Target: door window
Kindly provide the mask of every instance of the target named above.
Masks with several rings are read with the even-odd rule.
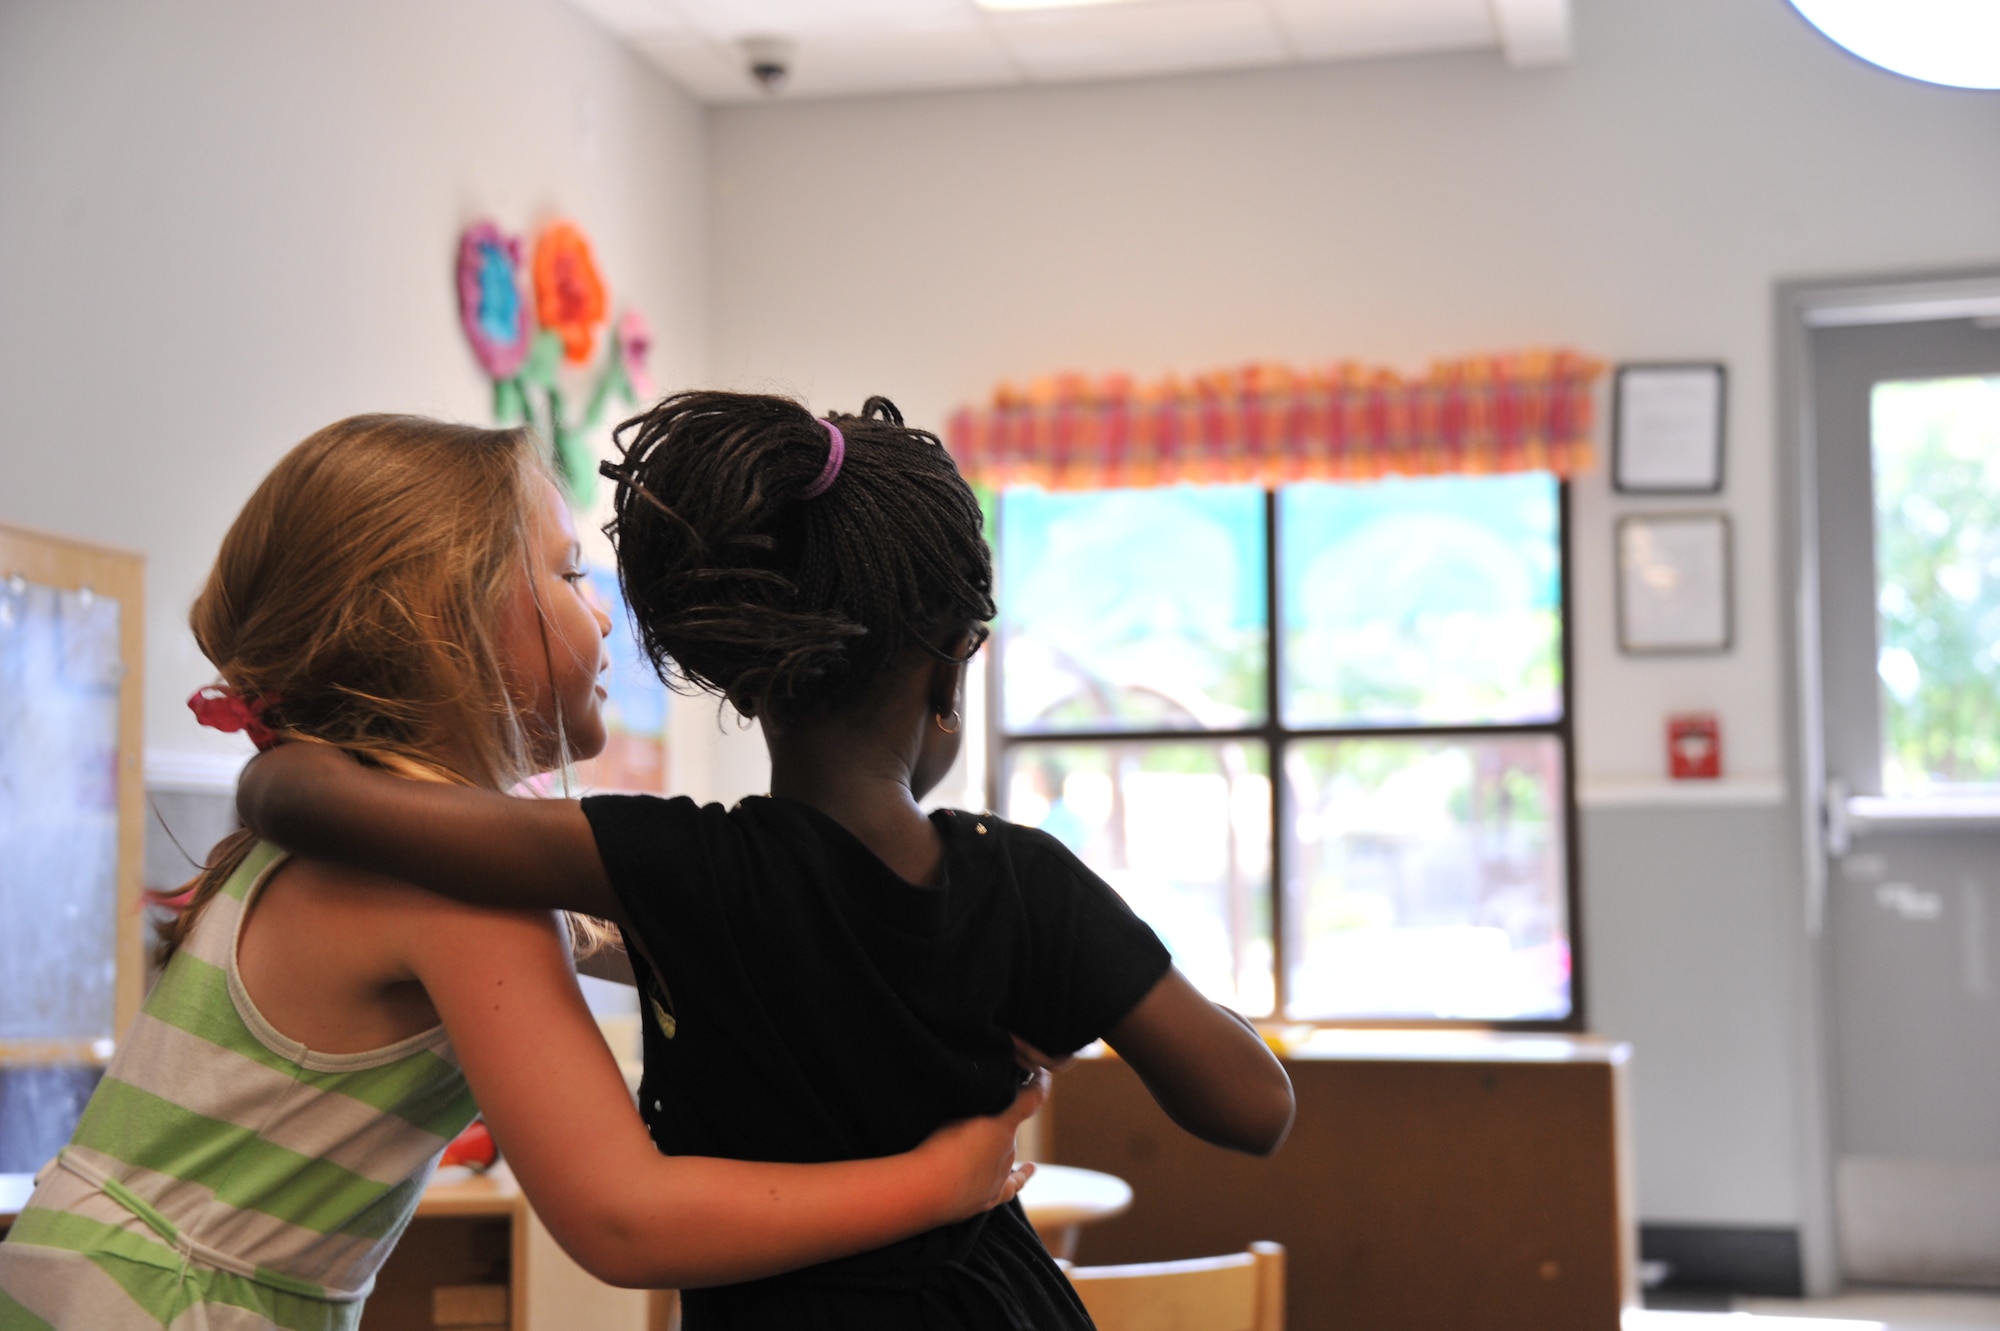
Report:
[[[1889,380],[1874,385],[1870,401],[1876,540],[1878,643],[1877,671],[1881,684],[1883,794],[2000,793],[2000,376]]]

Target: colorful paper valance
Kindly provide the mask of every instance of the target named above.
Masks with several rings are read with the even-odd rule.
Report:
[[[1127,377],[1059,376],[1023,388],[1001,385],[989,407],[961,409],[949,422],[948,445],[968,480],[995,487],[1030,485],[1059,490],[1159,486],[1185,482],[1278,484],[1309,480],[1368,480],[1390,475],[1482,474],[1542,470],[1568,477],[1593,465],[1593,386],[1603,364],[1570,351],[1476,357],[1437,363],[1421,379],[1348,363],[1308,372],[1262,364],[1139,385]]]

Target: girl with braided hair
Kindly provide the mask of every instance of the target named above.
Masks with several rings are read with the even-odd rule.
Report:
[[[531,1202],[564,1249],[603,1280],[637,1286],[741,1280],[868,1249],[1011,1199],[1024,1176],[1012,1167],[1015,1127],[1041,1100],[1032,1090],[1005,1116],[954,1125],[896,1158],[816,1164],[664,1157],[656,1151],[577,988],[566,933],[550,911],[478,909],[413,887],[393,863],[372,872],[291,857],[247,830],[228,837],[173,906],[163,971],[63,1151],[48,1166],[0,1250],[0,1331],[356,1331],[366,1298],[447,1142],[481,1111]],[[604,746],[600,673],[609,621],[586,593],[573,525],[530,433],[365,415],[334,423],[296,446],[261,484],[231,528],[191,619],[196,638],[224,681],[190,700],[202,721],[295,754],[358,755],[400,791],[498,791]]]
[[[1283,1069],[1245,1021],[1207,1001],[1173,968],[1163,945],[1107,885],[1050,836],[983,814],[918,807],[958,754],[963,679],[995,610],[979,506],[935,435],[909,427],[886,399],[822,420],[782,397],[688,391],[621,425],[613,537],[624,591],[649,658],[668,682],[718,695],[761,723],[771,758],[771,793],[725,807],[640,795],[518,802],[486,791],[409,784],[316,747],[285,746],[253,762],[238,793],[245,822],[278,845],[358,866],[391,865],[400,876],[467,902],[588,911],[622,930],[648,1014],[640,1111],[663,1152],[804,1163],[904,1150],[942,1123],[1004,1107],[1029,1063],[1049,1064],[1102,1037],[1135,1068],[1166,1112],[1194,1135],[1244,1152],[1270,1153],[1288,1131],[1294,1101]],[[1090,1319],[1014,1203],[894,1244],[785,1275],[686,1293],[688,1331],[1087,1327]]]

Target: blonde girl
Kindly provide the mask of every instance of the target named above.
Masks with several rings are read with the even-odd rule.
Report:
[[[218,845],[165,941],[166,967],[64,1150],[48,1167],[0,1253],[0,1328],[349,1331],[445,1144],[481,1111],[544,1223],[583,1267],[613,1284],[672,1286],[743,1280],[859,1251],[980,1212],[1015,1195],[1026,1172],[1012,1166],[1011,1132],[1042,1095],[1036,1085],[1005,1115],[952,1125],[897,1157],[823,1165],[775,1165],[657,1154],[578,992],[566,928],[552,911],[473,908],[409,887],[392,876],[295,859],[244,831]],[[601,748],[605,617],[586,596],[573,525],[528,436],[404,417],[362,416],[333,424],[302,442],[265,479],[231,529],[191,619],[198,642],[225,682],[198,709],[263,739],[329,746],[402,776],[493,791]]]

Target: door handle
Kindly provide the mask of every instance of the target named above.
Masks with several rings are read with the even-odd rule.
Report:
[[[1848,786],[1843,778],[1828,775],[1824,783],[1822,816],[1825,850],[1828,855],[1835,858],[1844,857],[1851,849],[1852,827],[1848,805]]]

